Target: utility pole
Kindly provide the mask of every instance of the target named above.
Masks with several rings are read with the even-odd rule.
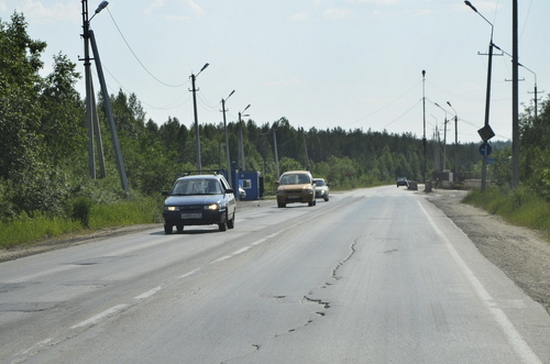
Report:
[[[273,131],[274,147],[276,171],[276,178],[278,179],[280,175],[279,166],[278,151],[276,135],[276,128],[274,125]]]
[[[243,110],[238,113],[239,134],[239,150],[241,161],[241,167],[244,172],[246,166],[245,163],[244,143],[243,130],[243,124],[242,119],[243,113],[252,105],[248,104]]]
[[[94,145],[94,129],[92,105],[92,98],[93,92],[90,65],[91,63],[89,49],[89,26],[88,5],[87,0],[82,0],[82,9],[83,31],[82,36],[84,40],[84,62],[85,74],[86,108],[86,117],[88,132],[88,169],[90,178],[94,179],[96,178]]]
[[[235,90],[233,90],[227,97],[226,99],[221,99],[223,116],[224,130],[225,141],[226,157],[227,169],[228,179],[231,186],[232,188],[233,186],[232,177],[231,164],[230,153],[229,142],[227,126],[226,117],[226,113],[225,102],[234,94]]]
[[[512,61],[513,67],[512,107],[512,184],[512,188],[516,188],[519,187],[519,159],[520,155],[519,142],[519,69],[518,23],[518,0],[512,0],[513,7],[512,14],[513,19],[512,22],[512,38],[513,48],[512,55],[513,53]]]
[[[117,166],[121,182],[122,187],[128,197],[130,196],[130,192],[127,177],[125,170],[123,159],[113,115],[108,92],[102,68],[98,50],[93,31],[89,29],[89,34],[94,56],[94,58],[104,100],[105,111],[110,129],[115,156]]]
[[[427,185],[427,150],[426,127],[426,112],[425,103],[426,99],[425,94],[425,79],[426,71],[422,69],[422,82],[423,86],[422,87],[423,95],[422,99],[423,103],[423,141],[422,139],[423,145],[423,154],[424,158],[423,165],[423,178],[425,186],[425,192],[430,192],[432,187]]]
[[[196,79],[201,72],[209,66],[209,63],[206,63],[196,75],[191,73],[192,89],[190,90],[193,94],[194,118],[195,127],[196,145],[196,157],[197,169],[198,173],[201,173],[202,169],[201,157],[200,144],[200,138],[198,120],[197,104],[196,97],[196,93],[198,90],[195,83]]]
[[[302,131],[303,140],[305,152],[306,160],[306,170],[310,171],[311,170],[311,166],[309,161],[308,150],[306,140],[305,133],[306,132]]]

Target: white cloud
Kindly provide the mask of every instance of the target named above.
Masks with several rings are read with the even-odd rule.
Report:
[[[354,12],[348,9],[336,8],[331,8],[333,9],[328,9],[323,12],[323,17],[330,19],[340,19],[352,17],[354,14]]]
[[[197,14],[199,15],[203,15],[204,14],[204,10],[196,3],[192,0],[187,0],[187,3],[190,8]]]
[[[165,0],[155,0],[144,12],[145,14],[149,14],[155,10],[156,9],[161,8],[164,6],[165,2]]]
[[[63,4],[59,2],[49,5],[44,5],[42,1],[25,0],[22,5],[13,9],[24,14],[27,21],[31,21],[38,24],[44,24],[53,25],[59,22],[63,22],[80,23],[81,19],[81,10],[80,3],[72,2],[67,4]],[[5,6],[5,2],[1,2],[0,9]]]
[[[293,14],[289,18],[290,20],[301,21],[306,21],[311,19],[309,13],[305,12],[301,12]]]
[[[148,15],[152,13],[158,11],[156,10],[166,12],[166,10],[161,10],[170,6],[178,5],[179,6],[183,4],[189,8],[195,15],[200,16],[204,15],[204,11],[197,3],[192,0],[174,0],[170,1],[164,0],[154,0],[148,8],[144,10],[144,13]],[[167,20],[186,20],[191,17],[188,15],[176,15],[173,10],[168,10],[173,12],[171,13],[173,14],[163,17]],[[180,12],[180,10],[177,11]]]

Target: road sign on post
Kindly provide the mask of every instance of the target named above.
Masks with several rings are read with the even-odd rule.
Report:
[[[492,150],[492,148],[490,144],[486,142],[485,142],[481,144],[479,148],[480,154],[485,157],[489,156],[491,154]]]

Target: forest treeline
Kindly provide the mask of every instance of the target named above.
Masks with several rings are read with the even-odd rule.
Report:
[[[85,198],[97,205],[127,198],[120,184],[108,127],[102,108],[104,101],[98,95],[98,107],[106,159],[107,177],[100,179],[90,179],[88,168],[88,143],[84,99],[74,87],[81,76],[75,64],[62,54],[54,56],[52,74],[40,76],[43,65],[42,54],[46,47],[46,42],[30,39],[23,14],[14,13],[9,22],[0,21],[0,150],[0,212],[2,221],[8,221],[22,215],[45,214],[67,216],[76,199]],[[423,180],[425,159],[428,179],[441,163],[442,144],[428,140],[425,154],[422,140],[411,134],[394,134],[363,129],[345,130],[339,127],[324,130],[296,128],[284,117],[276,121],[228,123],[230,159],[239,162],[238,133],[242,127],[245,169],[260,171],[263,175],[267,192],[273,191],[277,177],[275,151],[276,138],[280,174],[287,170],[311,168],[313,175],[326,178],[334,188],[351,188],[394,182],[396,177],[403,176],[419,181]],[[159,122],[148,119],[137,96],[119,91],[110,98],[130,190],[130,196],[160,196],[160,191],[168,189],[177,175],[190,170],[196,170],[195,131],[190,119],[183,122],[174,117]],[[542,196],[550,198],[549,104],[546,100],[537,119],[529,108],[522,117],[522,145],[529,144],[529,149],[522,149],[522,182],[539,190]],[[226,168],[224,125],[220,124],[200,124],[201,159],[203,169]],[[477,144],[447,145],[446,167],[462,176],[476,177],[480,168],[480,157]],[[495,162],[491,166],[491,176],[505,185],[509,179],[509,143],[501,143],[495,147]]]

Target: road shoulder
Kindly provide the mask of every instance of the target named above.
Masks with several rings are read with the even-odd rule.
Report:
[[[468,191],[438,190],[428,194],[427,199],[436,206],[456,224],[472,241],[484,256],[503,271],[508,276],[527,294],[533,299],[543,305],[550,314],[550,243],[544,240],[541,234],[529,229],[512,225],[508,223],[498,216],[489,213],[482,209],[460,202]]]

